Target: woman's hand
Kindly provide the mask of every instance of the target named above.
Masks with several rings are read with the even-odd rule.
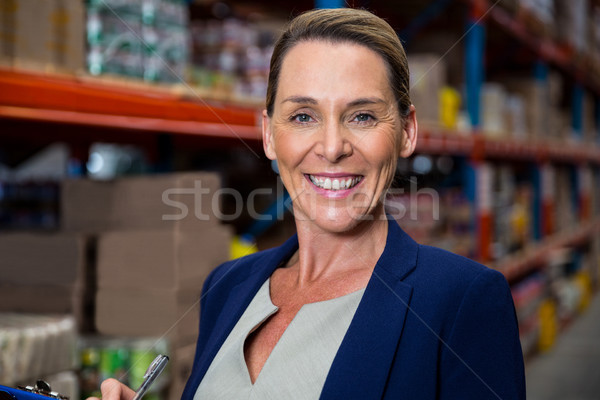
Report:
[[[135,394],[135,391],[123,384],[117,380],[110,378],[112,379],[107,379],[102,382],[101,386],[102,400],[132,400]],[[94,397],[90,397],[85,400],[100,400]]]

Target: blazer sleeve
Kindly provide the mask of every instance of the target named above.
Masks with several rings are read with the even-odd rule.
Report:
[[[440,399],[500,399],[504,400],[525,399],[525,380],[523,358],[519,337],[517,320],[510,289],[503,275],[491,269],[486,269],[475,278],[466,290],[456,316],[449,338],[443,345],[439,374],[440,382]]]

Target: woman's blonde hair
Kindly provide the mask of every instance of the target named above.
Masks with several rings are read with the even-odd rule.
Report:
[[[321,9],[304,12],[292,20],[276,43],[271,60],[266,99],[267,114],[272,117],[278,82],[283,60],[290,49],[300,42],[314,40],[328,41],[334,43],[347,42],[362,45],[379,54],[383,59],[387,67],[389,78],[398,106],[401,116],[408,116],[411,104],[409,92],[409,73],[406,55],[403,47],[396,33],[386,21],[365,10],[346,8]]]

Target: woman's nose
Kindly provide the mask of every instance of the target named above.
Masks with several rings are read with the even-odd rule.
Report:
[[[326,125],[323,130],[321,137],[320,144],[317,148],[318,155],[333,163],[338,162],[352,154],[352,144],[348,139],[343,127],[340,123],[333,122]]]

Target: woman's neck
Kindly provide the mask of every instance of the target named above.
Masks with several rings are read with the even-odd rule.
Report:
[[[298,282],[300,286],[309,285],[318,281],[327,281],[336,277],[358,272],[362,272],[361,276],[370,276],[375,264],[384,250],[386,242],[388,227],[388,221],[382,211],[383,218],[376,217],[371,220],[362,221],[349,232],[337,233],[323,231],[307,221],[296,221],[299,244],[298,256],[289,261],[298,269]]]

